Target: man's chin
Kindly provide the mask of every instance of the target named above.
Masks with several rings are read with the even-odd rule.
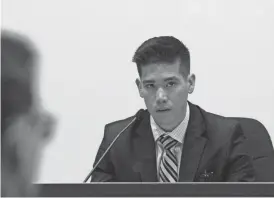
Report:
[[[171,115],[167,113],[156,113],[153,117],[156,123],[162,128],[162,126],[165,128],[164,126],[168,126],[172,125],[173,120]]]

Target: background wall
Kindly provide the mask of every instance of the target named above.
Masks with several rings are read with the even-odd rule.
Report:
[[[137,75],[136,66],[130,62],[134,51],[143,41],[153,36],[166,35],[174,35],[184,42],[190,49],[192,60],[192,72],[196,74],[197,80],[195,92],[190,96],[190,101],[199,105],[206,110],[227,116],[238,116],[255,118],[261,121],[266,127],[274,141],[274,88],[273,69],[274,61],[273,57],[274,45],[274,1],[270,0],[236,0],[232,1],[212,0],[178,0],[168,1],[152,0],[148,1],[142,0],[135,1],[121,0],[110,1],[102,0],[3,0],[2,15],[2,24],[4,28],[16,30],[28,35],[35,41],[43,56],[42,62],[40,90],[45,106],[55,114],[59,121],[57,131],[52,142],[47,145],[42,161],[42,165],[37,182],[55,183],[82,182],[92,167],[95,156],[103,135],[103,130],[106,123],[133,115],[140,108],[145,108],[134,82]]]

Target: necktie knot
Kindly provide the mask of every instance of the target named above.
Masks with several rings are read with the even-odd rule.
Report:
[[[177,144],[177,140],[173,139],[173,138],[166,134],[164,134],[160,136],[159,139],[160,142],[166,150],[169,150]]]

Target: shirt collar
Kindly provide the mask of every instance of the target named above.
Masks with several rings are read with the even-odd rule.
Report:
[[[169,136],[181,143],[183,143],[183,141],[186,130],[188,123],[190,114],[188,102],[187,105],[186,115],[184,119],[173,131],[168,133]],[[158,126],[151,115],[150,116],[150,121],[151,127],[155,141],[157,141],[157,140],[162,134],[167,133],[164,131]]]

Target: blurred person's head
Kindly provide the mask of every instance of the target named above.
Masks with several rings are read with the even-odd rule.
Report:
[[[45,141],[50,135],[52,129],[53,119],[48,113],[40,108],[37,86],[37,71],[39,55],[37,50],[31,41],[27,38],[21,35],[7,31],[2,31],[1,36],[1,146],[1,186],[2,196],[26,196],[35,195],[36,191],[32,183],[36,176],[41,149]]]
[[[185,116],[187,107],[188,95],[193,92],[195,84],[195,75],[190,73],[190,54],[188,48],[179,40],[171,36],[153,37],[142,43],[140,47],[136,51],[132,61],[136,63],[140,79],[137,79],[136,82],[140,95],[144,100],[147,108],[157,124],[166,131],[171,131],[178,126]]]

